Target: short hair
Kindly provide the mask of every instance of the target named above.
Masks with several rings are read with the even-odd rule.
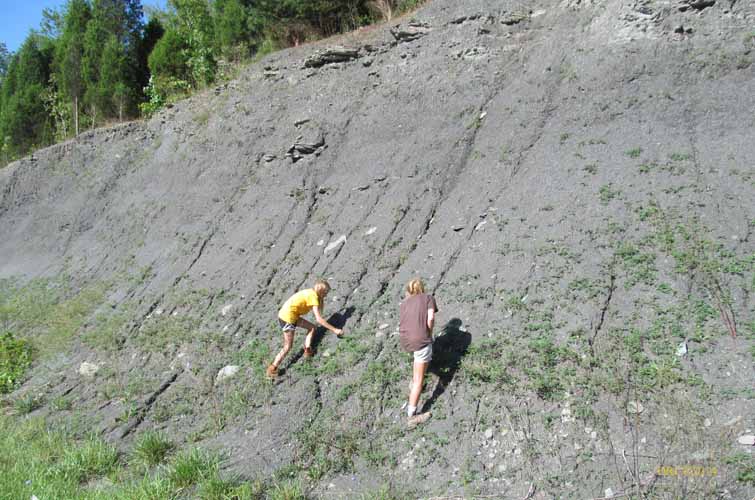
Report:
[[[331,288],[328,282],[324,280],[320,279],[319,279],[315,281],[314,285],[314,289],[318,294],[324,292],[329,292]]]
[[[409,281],[406,286],[406,291],[411,295],[415,295],[420,294],[425,292],[425,288],[423,282],[419,279],[416,278]]]

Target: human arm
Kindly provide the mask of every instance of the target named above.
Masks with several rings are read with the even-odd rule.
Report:
[[[435,314],[435,310],[434,308],[430,308],[427,312],[427,323],[428,333],[431,337],[432,336],[433,326],[434,328]]]
[[[340,337],[343,333],[343,330],[332,325],[326,320],[322,316],[319,306],[314,306],[313,310],[315,317],[317,323],[327,329],[331,331]]]

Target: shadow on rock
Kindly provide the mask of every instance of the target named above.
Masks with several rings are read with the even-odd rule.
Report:
[[[438,381],[431,396],[424,404],[422,412],[429,411],[435,402],[445,391],[450,384],[459,368],[462,359],[466,354],[472,338],[471,334],[461,330],[462,321],[458,318],[453,318],[442,328],[442,334],[435,338],[433,349],[433,358],[428,371],[438,376]]]
[[[343,329],[355,311],[355,307],[350,306],[343,310],[334,313],[326,319],[330,324],[337,328]],[[316,351],[324,336],[328,332],[325,328],[318,326],[315,333],[312,344],[313,349]]]

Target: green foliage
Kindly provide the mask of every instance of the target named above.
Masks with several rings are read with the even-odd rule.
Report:
[[[73,291],[63,280],[55,281],[39,279],[34,280],[23,286],[17,286],[8,281],[0,281],[0,328],[13,331],[18,338],[27,339],[34,351],[44,358],[64,350],[92,313],[104,300],[105,285],[100,284]]]
[[[14,400],[13,406],[17,414],[22,415],[28,414],[38,409],[43,405],[44,401],[40,395],[29,393]]]
[[[176,446],[165,436],[158,432],[151,431],[144,434],[138,441],[134,447],[133,454],[136,461],[146,466],[153,466],[163,463],[166,457]]]
[[[626,151],[625,154],[629,157],[634,159],[639,158],[643,150],[639,147],[637,147]]]
[[[340,427],[332,414],[327,413],[320,415],[316,421],[309,425],[305,425],[297,434],[298,443],[295,461],[298,467],[305,471],[311,480],[318,481],[328,474],[353,471],[355,457],[359,454],[360,446],[360,431],[357,429]]]
[[[606,205],[612,200],[619,196],[622,193],[618,190],[614,189],[612,184],[602,185],[599,191],[599,198],[602,204]]]
[[[737,481],[754,486],[755,486],[755,456],[747,453],[740,452],[725,458],[724,462],[728,465],[734,466],[737,476]]]
[[[0,42],[0,88],[2,83],[2,80],[6,73],[11,59],[11,55],[7,48],[6,44],[4,42]]]
[[[52,124],[46,111],[43,98],[50,75],[52,52],[51,45],[32,33],[11,60],[6,74],[2,81],[2,90],[0,94],[0,137],[3,141],[2,161],[6,162],[28,152],[32,147],[48,144],[52,138]]]
[[[185,487],[193,485],[218,474],[220,461],[217,457],[209,454],[197,448],[183,452],[176,456],[172,462],[169,470],[168,477],[172,484],[179,487]]]
[[[15,339],[11,332],[6,332],[0,335],[0,394],[6,393],[12,391],[21,379],[26,369],[31,364],[31,350],[28,342],[22,339]]]
[[[497,342],[486,339],[479,343],[470,346],[468,352],[462,359],[463,374],[473,383],[489,383],[498,384],[511,383],[514,377],[509,373],[504,354],[504,348]]]
[[[650,252],[644,252],[637,246],[629,242],[625,242],[620,245],[616,251],[616,257],[626,274],[626,288],[630,288],[640,283],[651,285],[655,282],[657,273],[655,262],[656,258],[654,254]]]
[[[165,315],[154,315],[144,322],[135,339],[138,346],[147,351],[153,351],[162,352],[171,347],[177,346],[191,338],[198,326],[197,320],[184,315],[180,315],[176,316],[164,314]]]
[[[66,450],[60,463],[53,469],[54,473],[73,483],[84,483],[95,477],[101,477],[115,470],[118,464],[118,454],[116,449],[111,445],[96,437],[91,437],[80,445]]]

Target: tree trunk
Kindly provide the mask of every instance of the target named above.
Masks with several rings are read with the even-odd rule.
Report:
[[[78,109],[78,97],[74,95],[74,100],[73,104],[74,110],[74,120],[75,132],[75,136],[79,136],[79,130]]]

